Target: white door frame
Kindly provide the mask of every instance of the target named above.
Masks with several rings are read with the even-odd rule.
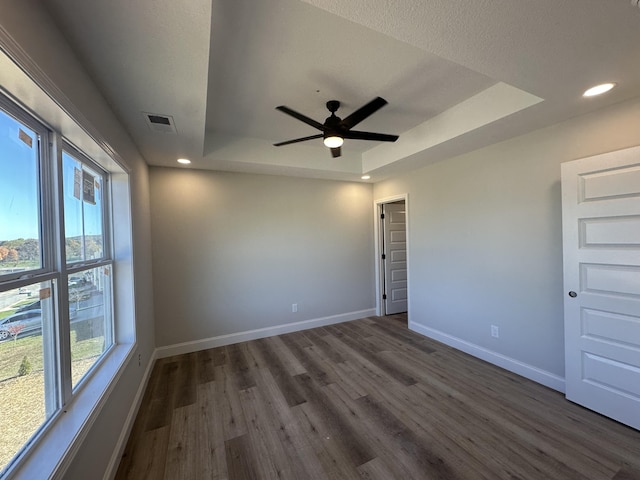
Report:
[[[374,250],[375,258],[376,302],[376,316],[382,315],[383,309],[383,301],[382,297],[383,293],[382,277],[383,273],[381,258],[381,238],[380,217],[383,204],[401,201],[405,201],[405,210],[406,248],[407,254],[406,258],[407,270],[407,301],[408,315],[410,315],[410,300],[409,296],[410,288],[410,270],[409,219],[409,206],[408,193],[401,194],[374,200],[374,230],[375,246]]]

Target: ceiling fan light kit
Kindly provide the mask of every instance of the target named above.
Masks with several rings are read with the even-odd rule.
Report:
[[[334,158],[341,156],[341,147],[345,139],[367,140],[389,142],[395,142],[399,137],[394,135],[350,130],[356,125],[388,103],[381,96],[376,98],[351,114],[343,120],[334,114],[340,106],[340,102],[336,100],[331,100],[326,103],[326,107],[332,113],[323,124],[285,106],[279,106],[275,108],[281,111],[323,132],[323,133],[277,143],[273,146],[282,146],[314,139],[323,138],[323,144],[331,149],[331,153]]]
[[[324,145],[330,148],[335,148],[340,147],[344,143],[344,139],[338,136],[333,135],[335,136],[329,136],[325,137],[323,141]]]

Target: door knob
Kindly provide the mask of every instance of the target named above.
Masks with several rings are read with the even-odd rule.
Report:
[[[577,293],[575,291],[571,291],[567,294],[572,298],[573,298],[577,297]]]

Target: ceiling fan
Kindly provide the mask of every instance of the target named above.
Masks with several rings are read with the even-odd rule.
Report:
[[[334,158],[341,156],[341,149],[344,139],[368,140],[388,142],[395,142],[399,137],[395,135],[350,130],[389,102],[380,97],[377,97],[342,120],[334,114],[340,106],[340,102],[336,100],[331,100],[326,103],[327,109],[332,113],[322,124],[285,106],[279,106],[275,108],[323,132],[318,134],[277,143],[273,146],[281,146],[315,139],[322,138],[325,145],[331,149],[331,153]]]

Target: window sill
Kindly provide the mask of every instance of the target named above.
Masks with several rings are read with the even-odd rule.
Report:
[[[5,475],[9,479],[62,478],[65,472],[109,397],[120,376],[133,357],[136,344],[128,343],[115,345],[89,379],[83,385],[67,407],[56,414],[52,420],[17,459]]]

